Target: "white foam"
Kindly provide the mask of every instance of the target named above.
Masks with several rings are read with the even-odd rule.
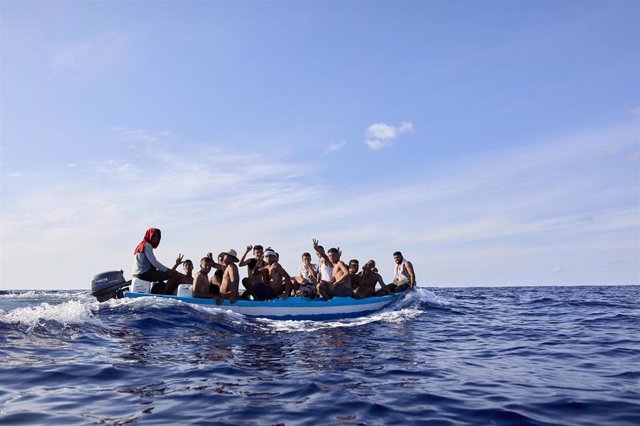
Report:
[[[325,329],[358,327],[372,323],[380,322],[387,323],[400,323],[417,317],[425,312],[417,309],[396,309],[392,310],[379,312],[368,316],[350,319],[327,321],[299,320],[287,320],[255,319],[259,322],[263,323],[276,331],[283,332],[312,332]]]
[[[37,306],[30,306],[16,309],[0,314],[0,320],[7,323],[17,323],[31,327],[35,327],[45,321],[55,321],[64,325],[94,323],[99,323],[91,311],[92,307],[97,309],[97,303],[88,304],[78,300],[74,300],[51,306],[49,303],[43,303]]]
[[[393,324],[397,324],[417,317],[425,313],[423,310],[414,308],[421,303],[426,303],[438,306],[447,306],[448,302],[437,296],[434,292],[422,288],[418,288],[414,291],[409,293],[400,301],[384,310],[365,317],[331,321],[317,321],[305,320],[297,321],[285,320],[257,319],[257,321],[264,323],[276,331],[285,332],[311,332],[324,329],[351,327],[357,327],[372,323],[379,322]]]
[[[76,291],[65,292],[59,291],[53,292],[49,291],[35,290],[30,290],[28,291],[18,291],[4,294],[0,295],[0,299],[31,299],[41,297],[45,297],[48,299],[74,299],[80,296],[89,294]]]
[[[407,295],[405,299],[407,301],[417,301],[434,305],[441,306],[448,306],[449,302],[441,298],[431,291],[423,288],[417,288],[415,291]]]

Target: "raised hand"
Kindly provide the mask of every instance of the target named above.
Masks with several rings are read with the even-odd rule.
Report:
[[[246,248],[246,251],[247,253],[252,250],[253,246],[252,245],[248,245]]]
[[[313,245],[314,250],[315,248],[316,250],[319,245],[319,243],[318,239],[312,239]]]
[[[179,253],[179,254],[176,260],[175,264],[178,265],[182,263],[183,263],[183,261],[184,255]]]

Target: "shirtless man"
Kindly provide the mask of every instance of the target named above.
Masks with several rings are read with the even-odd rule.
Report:
[[[238,267],[247,266],[247,277],[242,280],[242,284],[246,291],[243,295],[243,298],[248,298],[249,295],[253,296],[254,300],[259,300],[253,289],[256,283],[264,283],[262,273],[253,273],[267,265],[263,258],[264,248],[260,245],[256,245],[254,246],[248,245],[239,263]],[[248,260],[245,260],[247,253],[253,249],[254,257]]]
[[[193,283],[193,271],[194,267],[192,261],[188,259],[183,261],[183,275],[185,276],[184,280],[181,284]]]
[[[352,293],[351,286],[351,280],[347,266],[340,259],[341,252],[335,248],[330,248],[327,254],[324,253],[324,249],[320,246],[317,239],[313,239],[313,247],[324,260],[327,264],[332,266],[332,277],[331,281],[327,281],[323,277],[316,287],[318,293],[326,300],[336,297],[351,297]]]
[[[184,255],[179,254],[174,265],[171,269],[175,271],[178,265],[182,264],[183,268],[183,273],[176,272],[177,279],[167,282],[167,285],[165,287],[165,294],[175,295],[180,284],[191,284],[193,281],[193,264],[191,260],[183,260]]]
[[[359,299],[379,295],[388,294],[386,295],[392,294],[390,289],[384,282],[381,276],[376,272],[374,272],[375,266],[374,260],[370,260],[363,265],[360,285],[354,292],[354,298]],[[380,284],[381,288],[379,294],[375,292],[376,284]]]
[[[392,292],[400,292],[409,289],[414,290],[415,286],[415,274],[412,263],[403,258],[402,252],[397,251],[392,255],[396,264],[395,267],[393,281],[389,286]]]
[[[255,300],[270,300],[282,295],[284,299],[287,299],[290,293],[291,277],[279,263],[277,254],[272,250],[269,249],[264,252],[264,256],[267,265],[261,268],[257,267],[253,272],[260,273],[263,277],[263,281],[253,285],[253,290],[256,296],[254,296]]]
[[[176,294],[178,290],[178,286],[181,284],[189,284],[193,283],[193,263],[188,259],[183,261],[184,255],[178,253],[178,257],[175,264],[172,269],[175,271],[178,265],[182,263],[182,272],[177,273],[180,279],[173,282],[165,287],[166,294]]]
[[[208,257],[203,257],[200,262],[200,271],[198,271],[193,279],[192,290],[192,296],[195,298],[215,298],[218,300],[220,299],[219,290],[215,293],[210,292],[210,286],[209,282],[208,275],[212,267],[211,259]]]
[[[239,277],[238,268],[235,264],[238,260],[236,250],[231,249],[226,252],[223,252],[224,258],[223,262],[226,267],[224,271],[220,291],[222,298],[227,299],[232,303],[236,301],[238,297]]]

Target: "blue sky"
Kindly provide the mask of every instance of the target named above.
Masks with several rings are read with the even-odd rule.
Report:
[[[204,254],[259,243],[277,248],[287,271],[296,272],[302,251],[311,251],[311,239],[342,248],[344,258],[375,259],[386,280],[391,276],[393,251],[400,250],[414,263],[419,282],[426,286],[640,284],[640,2],[615,1],[558,1],[82,2],[0,2],[0,88],[1,288],[87,288],[94,273],[119,268],[130,274],[132,251],[150,225],[164,230],[157,256],[167,265],[181,252],[196,260]]]

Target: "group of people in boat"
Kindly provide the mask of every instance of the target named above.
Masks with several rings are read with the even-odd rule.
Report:
[[[378,271],[374,260],[367,261],[360,272],[359,260],[351,259],[347,265],[341,259],[341,250],[337,248],[324,249],[316,238],[311,241],[318,260],[316,264],[312,263],[311,253],[306,252],[301,255],[301,265],[297,275],[292,276],[279,264],[279,254],[270,247],[264,248],[260,245],[249,245],[240,259],[233,248],[220,253],[215,260],[211,252],[200,259],[199,270],[193,275],[194,266],[192,261],[179,254],[172,268],[167,267],[157,260],[153,250],[158,247],[161,239],[161,231],[154,227],[146,231],[143,239],[135,249],[132,270],[133,277],[154,283],[151,293],[174,295],[181,284],[191,284],[192,298],[214,298],[219,302],[224,299],[234,302],[239,299],[264,301],[279,298],[285,299],[291,296],[313,298],[320,297],[326,300],[336,297],[363,298],[395,293],[414,289],[416,280],[413,265],[398,251],[392,254],[395,262],[394,276],[391,283],[386,284]],[[240,280],[239,267],[247,267],[247,277]],[[182,264],[182,273],[176,270]],[[246,259],[251,250],[253,257]],[[213,268],[215,273],[208,276]],[[240,291],[240,283],[245,290]]]

